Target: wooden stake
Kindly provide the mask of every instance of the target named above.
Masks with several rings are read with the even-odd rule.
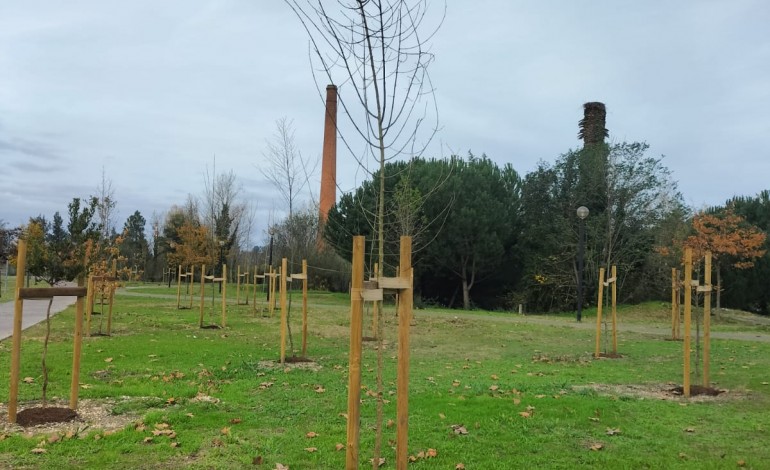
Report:
[[[602,314],[603,300],[603,284],[605,276],[605,269],[601,267],[599,272],[598,293],[597,313],[596,322],[596,327],[595,350],[594,357],[599,359],[600,355],[601,327]]]
[[[20,239],[18,243],[18,250],[16,272],[15,296],[14,309],[13,332],[11,359],[10,393],[8,407],[8,418],[10,423],[16,423],[16,419],[18,402],[18,392],[20,369],[21,334],[22,328],[23,306],[23,300],[20,295],[20,291],[24,286],[24,280],[26,276],[26,261],[27,243],[25,239]]]
[[[75,326],[74,328],[73,361],[69,408],[73,410],[77,409],[79,389],[79,379],[81,356],[82,347],[84,307],[84,302],[83,297],[78,297],[76,301]],[[81,275],[78,279],[78,286],[83,287],[85,278]]]
[[[612,305],[612,342],[613,354],[617,356],[617,276],[617,272],[616,267],[614,264],[611,268],[612,288],[612,299],[611,297]]]
[[[683,347],[684,355],[684,366],[683,389],[683,393],[685,397],[690,397],[690,359],[691,325],[692,277],[692,248],[685,248],[684,297],[684,343]]]
[[[359,457],[361,373],[363,320],[363,301],[362,296],[364,273],[364,236],[353,236],[353,243],[351,302],[349,369],[348,398],[347,407],[348,412],[347,427],[346,470],[353,470],[358,469]]]
[[[399,292],[398,312],[399,316],[398,368],[397,379],[397,416],[396,447],[396,470],[406,470],[408,465],[408,395],[409,385],[410,325],[412,316],[413,294],[413,274],[411,261],[412,247],[412,239],[408,236],[402,236],[400,240],[400,277],[409,281],[409,287]]]
[[[89,337],[91,336],[91,317],[93,312],[95,299],[95,284],[93,278],[93,274],[89,274],[88,278],[88,282],[87,286],[88,290],[86,305],[86,336]]]
[[[378,340],[378,326],[380,305],[380,301],[374,301],[372,307],[372,337]],[[379,263],[375,263],[374,268],[375,277],[379,279]]]
[[[189,295],[189,307],[190,311],[193,307],[194,289],[194,276],[195,266],[193,265],[191,266],[191,270],[189,273],[190,278],[189,283],[190,294]]]
[[[200,287],[200,304],[199,327],[203,329],[204,323],[204,314],[205,292],[205,264],[202,264],[201,270]]]
[[[222,317],[221,322],[221,328],[226,328],[226,305],[227,283],[227,265],[223,263],[222,268],[222,281],[221,279],[222,287],[221,310]]]
[[[236,293],[236,305],[240,305],[240,301],[241,279],[241,268],[238,264],[237,271]]]
[[[704,304],[704,338],[703,361],[703,387],[710,387],[709,373],[710,371],[710,337],[711,303],[711,283],[712,253],[708,250],[705,255],[705,281]]]
[[[275,295],[276,287],[276,277],[277,273],[274,270],[272,266],[270,268],[270,272],[269,289],[270,293],[269,308],[269,317],[272,318],[273,316],[276,304],[276,299]]]
[[[178,270],[177,301],[177,308],[178,310],[181,306],[181,290],[182,270],[182,266],[178,264]]]
[[[106,332],[106,336],[111,336],[111,326],[112,320],[114,299],[115,289],[115,281],[110,282],[110,289],[108,303],[109,301],[108,308],[108,314]]]
[[[672,340],[678,340],[678,315],[679,317],[677,282],[678,281],[677,270],[676,268],[672,268],[671,292],[671,320],[672,336]]]
[[[307,310],[308,293],[307,292],[308,288],[307,263],[306,259],[303,259],[302,264],[303,285],[302,290],[302,352],[302,356],[306,358],[307,348],[308,313]]]
[[[286,346],[286,339],[288,327],[287,284],[288,271],[287,258],[282,258],[282,261],[280,275],[280,306],[281,312],[280,329],[280,363],[284,364],[285,360]]]

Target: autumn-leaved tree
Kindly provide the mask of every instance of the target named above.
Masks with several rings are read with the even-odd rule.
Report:
[[[754,265],[754,260],[764,255],[766,251],[763,247],[766,239],[766,234],[756,227],[747,223],[743,217],[734,213],[733,207],[729,207],[718,213],[699,213],[693,217],[692,226],[694,233],[685,240],[685,246],[692,248],[696,259],[702,257],[706,251],[711,251],[713,256],[717,279],[716,300],[716,309],[721,308],[721,269],[729,267],[740,269],[748,269]]]
[[[169,264],[174,265],[188,267],[196,265],[205,264],[211,265],[213,261],[213,250],[212,243],[208,228],[206,226],[194,224],[188,221],[178,229],[177,234],[179,241],[172,245],[172,250],[168,256]]]

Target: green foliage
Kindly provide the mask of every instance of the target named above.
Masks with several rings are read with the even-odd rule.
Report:
[[[146,220],[138,210],[127,218],[123,228],[124,239],[123,243],[120,247],[120,253],[126,260],[127,266],[131,269],[144,270],[149,254],[148,242],[145,233],[145,228]]]
[[[524,231],[525,274],[522,286],[528,307],[533,310],[565,309],[575,304],[577,279],[576,256],[580,221],[574,211],[583,204],[591,211],[586,221],[585,299],[594,299],[599,267],[618,266],[620,286],[624,301],[639,301],[660,295],[665,279],[658,274],[665,272],[664,259],[656,255],[655,244],[664,242],[683,213],[683,203],[669,172],[660,159],[646,156],[648,145],[641,143],[623,143],[610,145],[599,144],[563,155],[552,166],[542,162],[536,170],[525,177],[522,190],[522,212]]]

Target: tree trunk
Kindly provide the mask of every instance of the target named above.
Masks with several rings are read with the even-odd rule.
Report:
[[[463,306],[464,310],[470,310],[470,297],[469,292],[470,290],[467,278],[463,277],[462,281],[463,297]]]

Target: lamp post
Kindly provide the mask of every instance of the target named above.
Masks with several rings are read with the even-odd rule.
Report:
[[[269,242],[268,261],[268,267],[272,267],[273,248],[274,232],[274,227],[269,227],[268,231],[270,238]],[[267,296],[267,301],[270,302],[270,288],[266,288]]]
[[[589,214],[589,209],[584,206],[580,206],[575,212],[580,220],[579,225],[578,262],[577,295],[577,322],[581,322],[582,316],[583,290],[584,253],[585,237],[585,220]]]
[[[219,262],[220,278],[225,276],[224,275],[223,269],[224,259],[224,247],[226,243],[223,239],[218,241],[219,247]],[[220,282],[219,287],[219,291],[221,294],[222,290],[222,282]]]

